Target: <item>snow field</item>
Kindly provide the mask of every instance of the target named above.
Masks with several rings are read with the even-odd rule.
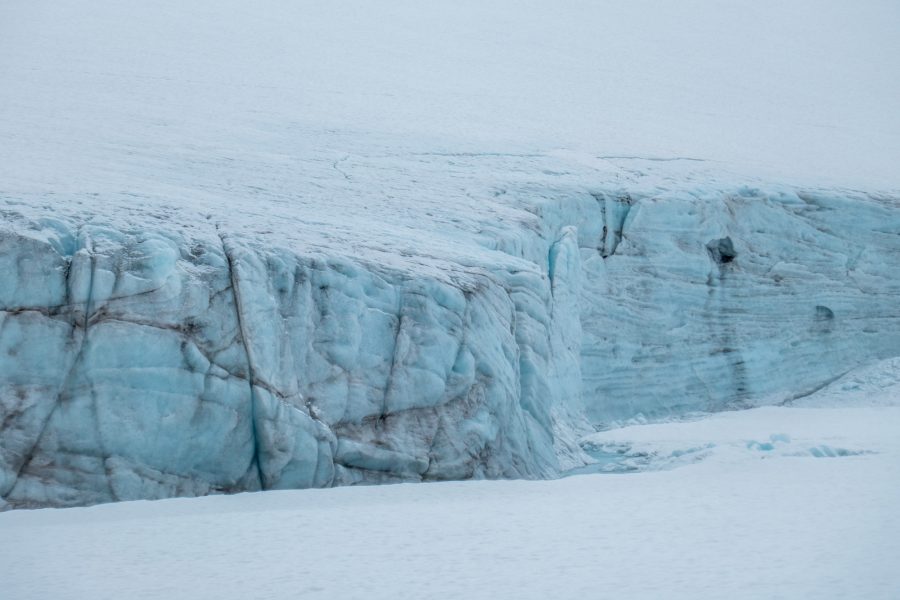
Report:
[[[900,409],[895,405],[876,408],[765,408],[717,415],[698,421],[632,427],[604,434],[659,451],[687,443],[716,446],[701,460],[667,465],[673,468],[629,474],[585,475],[550,481],[491,481],[358,487],[112,504],[83,509],[15,511],[0,515],[4,539],[0,552],[5,595],[18,600],[45,598],[73,599],[188,597],[203,599],[308,597],[313,598],[676,598],[893,599],[900,586],[894,558],[900,551],[900,522],[896,510],[900,496]],[[869,453],[825,459],[746,448],[746,442],[777,431],[791,439],[775,443],[802,448],[821,446],[866,448]]]

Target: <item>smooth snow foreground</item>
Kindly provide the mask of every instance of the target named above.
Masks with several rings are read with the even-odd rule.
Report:
[[[896,599],[900,586],[896,561],[900,553],[900,363],[894,361],[850,375],[794,407],[771,407],[717,414],[700,420],[624,428],[595,435],[594,443],[640,450],[646,460],[636,474],[582,475],[547,482],[491,481],[291,491],[105,505],[83,509],[15,511],[0,515],[0,575],[5,599],[185,598],[219,600],[250,598],[411,598],[573,598]]]

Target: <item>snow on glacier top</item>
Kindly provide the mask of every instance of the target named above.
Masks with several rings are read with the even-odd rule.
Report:
[[[758,180],[881,191],[900,188],[896,165],[900,152],[900,42],[895,34],[900,10],[895,2],[798,1],[584,2],[310,2],[210,0],[144,2],[38,0],[6,3],[0,14],[0,200],[15,213],[58,214],[142,227],[153,223],[211,236],[211,221],[279,245],[370,253],[387,262],[476,255],[488,229],[534,218],[522,204],[539,204],[542,197],[580,194],[599,184],[637,188],[731,185]]]

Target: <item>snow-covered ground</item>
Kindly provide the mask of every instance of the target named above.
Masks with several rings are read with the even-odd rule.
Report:
[[[88,7],[77,0],[11,0],[0,9],[0,168],[2,193],[47,192],[90,200],[93,194],[133,193],[133,201],[163,196],[176,207],[190,198],[252,197],[270,204],[360,176],[379,182],[405,180],[417,197],[436,190],[425,175],[391,162],[391,157],[449,163],[456,154],[564,154],[578,163],[613,165],[631,173],[661,165],[635,158],[710,162],[721,170],[818,185],[897,189],[900,142],[898,8],[893,0],[799,0],[669,1],[565,0],[418,2],[414,0],[329,2],[265,0],[251,4],[234,0],[95,1]]]
[[[579,475],[553,481],[494,481],[397,485],[257,493],[189,499],[131,502],[83,508],[0,513],[0,575],[5,599],[185,598],[219,600],[246,598],[473,598],[574,598],[895,599],[900,591],[900,513],[900,365],[895,359],[851,374],[793,407],[768,407],[662,424],[631,426],[590,436],[588,442],[640,449],[645,459],[634,473]]]

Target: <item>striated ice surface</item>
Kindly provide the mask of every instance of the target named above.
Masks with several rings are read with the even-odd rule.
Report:
[[[707,192],[674,194],[658,197],[603,200],[611,214],[627,212],[621,228],[607,231],[607,241],[625,231],[625,242],[600,244],[600,256],[584,260],[583,321],[586,325],[582,349],[585,397],[598,399],[587,404],[592,421],[713,409],[746,406],[764,399],[779,401],[808,394],[860,363],[897,354],[900,317],[895,307],[900,288],[897,277],[900,260],[900,217],[896,203],[817,192],[765,194],[756,189],[743,189],[718,197]],[[636,376],[640,378],[640,391],[635,393]]]
[[[50,218],[31,220],[8,213],[2,236],[5,284],[0,327],[3,423],[0,492],[11,505],[54,505],[242,490],[307,487],[373,481],[491,477],[547,477],[579,458],[574,434],[586,425],[578,419],[579,253],[573,228],[540,249],[546,265],[511,258],[498,270],[448,263],[445,272],[430,274],[335,254],[304,253],[272,247],[210,224],[205,239],[164,230],[129,230]]]

